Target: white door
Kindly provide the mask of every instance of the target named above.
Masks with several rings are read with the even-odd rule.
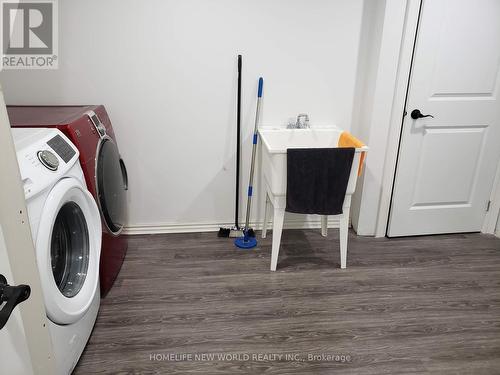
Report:
[[[404,119],[387,236],[396,236],[480,231],[486,212],[500,154],[500,101],[498,97],[500,87],[500,0],[423,0],[406,107],[407,114]],[[415,119],[410,114],[416,109],[434,116]]]
[[[2,192],[0,196],[0,274],[4,276],[8,284],[13,285],[25,284],[31,286],[31,293],[28,299],[22,302],[15,307],[5,324],[0,330],[0,374],[25,375],[33,374],[40,375],[54,374],[54,358],[43,301],[41,285],[35,260],[35,253],[29,227],[28,218],[17,160],[2,92],[0,85],[0,148],[2,156],[0,160],[0,171]],[[0,308],[5,308],[5,303],[0,303]]]

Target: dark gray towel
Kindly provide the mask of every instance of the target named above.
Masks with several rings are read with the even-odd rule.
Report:
[[[355,150],[354,148],[313,148],[311,149],[287,149],[287,194],[286,211],[295,213],[329,215],[341,214]]]

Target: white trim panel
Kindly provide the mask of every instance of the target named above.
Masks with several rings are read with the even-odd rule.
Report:
[[[186,223],[182,224],[168,223],[163,224],[144,224],[132,225],[124,228],[123,234],[129,235],[150,234],[175,233],[213,232],[218,231],[220,227],[225,227],[229,228],[233,226],[233,223]],[[302,220],[296,220],[285,218],[284,229],[321,229],[321,221],[318,215],[318,219],[310,220],[306,221]],[[339,228],[340,221],[334,217],[328,219],[328,228]],[[251,222],[249,226],[259,231],[262,227],[262,222]]]

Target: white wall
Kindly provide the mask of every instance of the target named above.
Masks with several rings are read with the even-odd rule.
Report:
[[[257,79],[260,74],[265,78],[263,124],[282,124],[300,112],[308,113],[313,124],[335,124],[350,129],[363,4],[362,0],[325,0],[312,2],[305,0],[215,0],[166,0],[136,1],[128,0],[88,1],[60,0],[60,58],[58,71],[3,71],[0,75],[8,104],[54,104],[103,103],[108,110],[117,134],[120,149],[129,168],[130,190],[130,226],[157,226],[164,228],[180,225],[230,223],[233,217],[236,60],[238,52],[244,57],[243,106],[242,112],[244,141],[242,185],[246,185],[251,134],[253,123]]]

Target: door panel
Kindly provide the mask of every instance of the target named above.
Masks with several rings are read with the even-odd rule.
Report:
[[[435,64],[431,81],[432,95],[438,97],[449,96],[453,98],[457,96],[474,97],[492,96],[496,83],[500,51],[499,47],[500,35],[498,14],[500,13],[500,8],[498,0],[483,0],[471,2],[470,0],[450,0],[446,1],[438,0],[426,1],[424,10],[426,17],[428,13],[435,13],[434,22],[436,22],[437,34],[434,42],[437,47],[435,55]]]
[[[492,0],[469,1],[465,0],[425,0],[423,3],[406,107],[407,115],[404,120],[388,229],[388,236],[394,236],[479,231],[482,226],[498,160],[500,156],[500,102],[497,97],[499,88],[500,40],[500,1]],[[414,109],[418,109],[424,114],[432,114],[435,118],[412,119],[409,114]]]
[[[450,204],[470,204],[472,192],[484,139],[484,128],[458,128],[449,127],[445,128],[438,128],[426,129],[422,139],[422,146],[419,152],[419,158],[412,209],[432,208],[437,205]],[[459,159],[462,163],[456,163]]]

